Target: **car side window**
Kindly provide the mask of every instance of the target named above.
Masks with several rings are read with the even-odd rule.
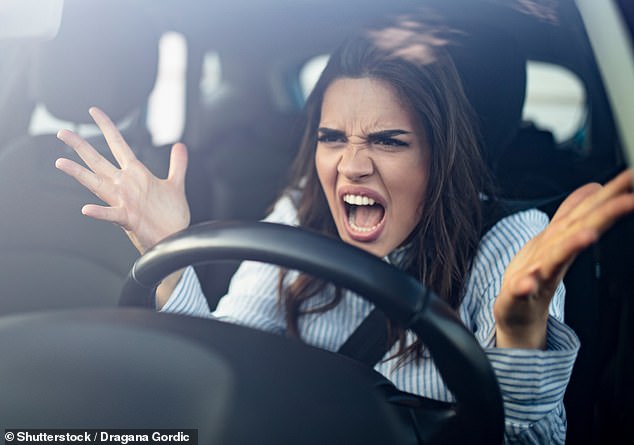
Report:
[[[327,53],[310,58],[301,68],[299,74],[299,82],[304,101],[309,96],[323,70],[328,62],[329,56]]]
[[[561,143],[571,139],[584,125],[587,113],[586,91],[582,82],[573,72],[561,66],[548,63],[533,61],[527,61],[527,82],[526,97],[523,112],[523,120],[532,122],[540,129],[550,131],[553,135],[556,142]]]
[[[171,31],[162,35],[159,44],[159,62],[156,83],[148,101],[147,125],[152,137],[153,144],[158,146],[172,143],[179,140],[182,136],[185,124],[187,63],[187,40],[183,34]]]

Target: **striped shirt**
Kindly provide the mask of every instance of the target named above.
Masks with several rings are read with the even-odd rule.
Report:
[[[458,310],[460,318],[473,333],[484,349],[496,373],[503,397],[505,413],[505,438],[507,443],[528,443],[532,444],[561,443],[565,441],[566,422],[563,399],[580,343],[573,331],[563,323],[564,291],[563,283],[558,287],[550,305],[546,350],[528,350],[495,348],[495,325],[493,315],[493,304],[501,286],[502,277],[507,264],[527,241],[543,230],[548,223],[547,215],[533,209],[508,216],[501,220],[483,236],[469,276],[464,299]],[[233,277],[227,295],[221,299],[215,311],[211,313],[193,268],[188,267],[162,311],[178,313],[201,317],[215,317],[219,319],[281,334],[287,330],[284,315],[278,304],[278,287],[279,272],[277,266],[245,260]],[[308,343],[335,352],[371,311],[373,305],[352,292],[344,292],[342,302],[329,312],[304,315],[299,320],[299,329],[302,339]],[[453,397],[445,385],[431,359],[423,358],[422,362],[408,363],[397,367],[394,360],[381,361],[374,368],[389,379],[401,390],[444,401],[452,401]],[[296,210],[290,197],[282,197],[265,221],[294,225],[298,224]],[[320,305],[331,298],[332,286],[309,301],[309,305]],[[297,272],[290,272],[286,278],[289,282],[297,276]],[[392,356],[396,351],[396,345],[384,358]],[[415,341],[410,333],[409,342]]]

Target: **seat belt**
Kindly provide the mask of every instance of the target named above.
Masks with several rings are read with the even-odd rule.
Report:
[[[375,366],[393,345],[394,341],[388,344],[388,319],[382,311],[375,307],[350,336],[337,352],[341,354],[361,362],[371,367]]]

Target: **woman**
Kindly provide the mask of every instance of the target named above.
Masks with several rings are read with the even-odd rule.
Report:
[[[439,36],[419,34],[422,38],[403,46],[403,29],[388,28],[352,38],[334,54],[307,103],[308,122],[296,165],[297,175],[266,220],[299,226],[339,238],[409,271],[448,302],[484,347],[497,374],[505,402],[506,440],[536,443],[565,442],[564,393],[579,345],[575,334],[562,321],[564,291],[560,280],[578,252],[596,240],[616,219],[634,209],[634,196],[631,192],[632,171],[624,172],[604,187],[591,183],[568,196],[551,222],[536,209],[505,217],[483,235],[482,196],[489,191],[470,108],[451,58]],[[188,155],[182,143],[173,146],[167,180],[154,177],[137,159],[106,115],[94,107],[90,112],[104,134],[120,168],[111,165],[76,134],[63,129],[58,136],[78,153],[89,169],[62,158],[55,165],[95,193],[107,206],[87,205],[81,211],[88,216],[120,224],[141,253],[165,237],[189,225],[189,212],[183,187]],[[274,332],[297,336],[310,344],[336,351],[373,308],[354,294],[336,289],[307,276],[259,263],[245,262],[234,277],[228,293],[220,302],[213,316]],[[419,341],[394,325],[390,331],[396,344],[376,367],[402,390],[442,400],[453,399]],[[158,309],[200,316],[212,315],[191,267],[164,280],[157,291]]]

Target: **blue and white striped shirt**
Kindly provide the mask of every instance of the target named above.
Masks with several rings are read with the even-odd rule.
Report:
[[[546,350],[527,350],[495,348],[495,327],[492,308],[499,290],[506,265],[526,242],[544,229],[548,222],[547,216],[536,210],[528,210],[504,218],[488,231],[482,239],[470,273],[463,302],[459,308],[459,316],[484,348],[497,375],[504,401],[507,443],[528,443],[532,444],[561,443],[565,441],[566,422],[563,399],[580,343],[573,331],[563,323],[564,293],[563,284],[558,287],[551,303]],[[279,275],[277,266],[254,262],[244,262],[233,277],[227,295],[221,299],[213,314],[209,308],[193,268],[187,269],[162,311],[202,317],[214,317],[227,321],[282,334],[286,328],[284,315],[279,305],[277,288]],[[299,321],[299,328],[302,339],[308,343],[335,352],[371,311],[374,306],[352,292],[345,292],[341,303],[328,312],[304,315]],[[389,379],[401,390],[440,400],[449,401],[454,400],[430,358],[425,358],[420,362],[395,366],[395,360],[382,361],[374,368]],[[296,210],[290,197],[282,197],[265,221],[294,225],[298,224]],[[317,305],[330,300],[331,287],[308,302]],[[298,274],[292,271],[286,278],[291,282]],[[394,354],[394,349],[386,354],[386,358]],[[414,336],[410,334],[409,341],[414,341]]]

